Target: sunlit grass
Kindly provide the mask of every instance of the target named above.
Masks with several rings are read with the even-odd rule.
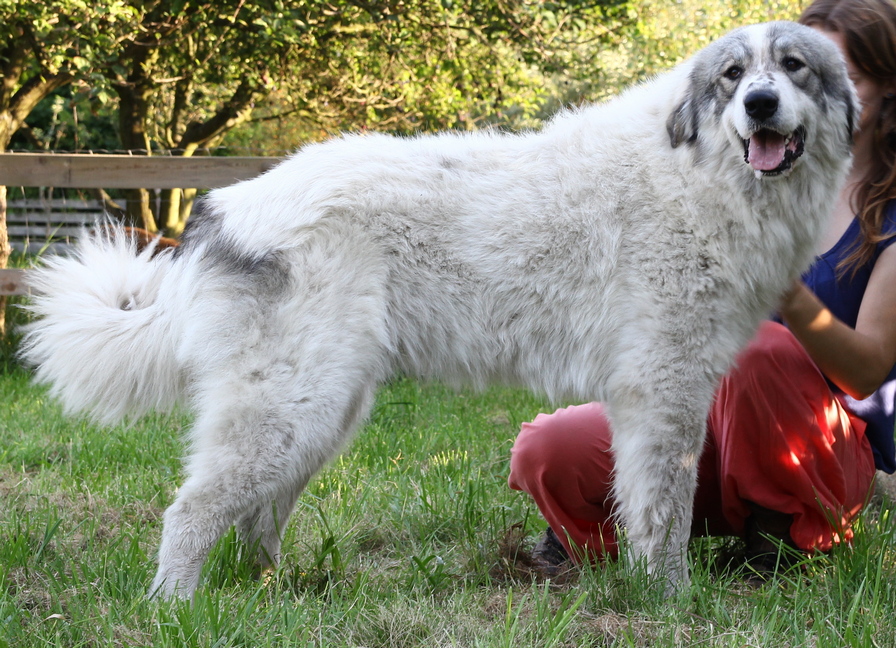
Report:
[[[854,545],[808,561],[802,568],[756,588],[735,568],[724,568],[725,556],[738,553],[730,541],[706,539],[692,542],[693,586],[686,596],[666,600],[640,569],[619,563],[582,568],[552,584],[534,578],[516,552],[525,552],[545,526],[526,497],[506,487],[509,450],[520,424],[548,406],[545,402],[515,390],[494,390],[480,394],[399,380],[381,390],[371,419],[352,446],[312,481],[287,529],[282,567],[260,580],[254,580],[242,546],[232,531],[214,548],[194,604],[147,601],[164,507],[170,503],[181,478],[182,436],[190,421],[185,415],[157,416],[127,427],[101,428],[65,417],[21,369],[8,368],[0,382],[0,590],[0,646],[325,646],[329,647],[502,646],[770,646],[896,646],[896,542],[890,507],[875,502],[859,524]]]

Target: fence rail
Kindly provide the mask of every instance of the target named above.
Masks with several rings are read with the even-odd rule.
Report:
[[[168,189],[187,188],[213,188],[228,185],[238,181],[254,177],[276,165],[281,158],[269,157],[215,157],[141,156],[98,154],[1,153],[0,158],[0,185],[13,186],[95,189],[138,188]]]
[[[40,187],[74,189],[132,189],[137,188],[160,189],[211,189],[254,177],[275,166],[282,159],[275,157],[197,157],[90,154],[0,153],[0,186],[15,187]],[[7,206],[7,227],[14,249],[30,252],[61,252],[87,227],[91,226],[104,212],[104,204],[98,200],[27,199],[10,201]],[[27,294],[27,271],[7,269],[0,271],[0,296]]]
[[[77,236],[103,216],[105,209],[104,203],[99,200],[78,199],[38,199],[10,200],[7,204],[7,233],[12,249],[19,252],[34,254],[39,253],[58,253],[65,252]]]

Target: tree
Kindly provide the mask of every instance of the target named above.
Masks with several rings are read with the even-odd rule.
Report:
[[[597,81],[591,93],[594,98],[604,98],[622,88],[677,64],[722,34],[738,26],[774,20],[797,20],[805,0],[680,0],[657,2],[653,0],[635,0],[630,10],[636,18],[626,25],[615,48],[600,51],[591,61],[593,76]]]
[[[263,152],[277,154],[305,140],[341,130],[379,129],[405,134],[445,128],[468,129],[490,124],[512,129],[534,126],[559,105],[604,97],[632,81],[673,64],[734,24],[795,15],[793,0],[760,1],[682,0],[659,2],[644,0],[378,0],[122,0],[91,9],[82,1],[0,0],[10,19],[4,27],[7,43],[15,43],[14,24],[24,16],[40,47],[30,47],[31,69],[40,69],[41,52],[60,40],[56,67],[90,90],[93,101],[114,96],[120,147],[148,154],[193,155],[217,147],[238,128],[243,138],[272,131],[264,125],[290,120],[292,139],[263,147]],[[129,196],[131,222],[178,234],[189,211],[190,193],[165,192],[162,213],[152,213],[146,189]],[[97,39],[111,24],[115,35]],[[56,69],[44,64],[46,79]]]
[[[6,151],[12,137],[40,102],[58,89],[70,83],[78,76],[87,77],[93,68],[94,55],[114,48],[119,28],[127,23],[130,13],[123,2],[108,2],[98,9],[82,0],[44,0],[40,2],[20,2],[16,0],[0,0],[0,136],[0,152]],[[0,268],[6,267],[10,253],[6,224],[6,187],[0,184]],[[0,333],[6,323],[0,307]]]
[[[151,153],[163,151],[186,156],[219,143],[227,132],[247,120],[261,102],[277,91],[293,116],[315,121],[326,129],[372,126],[405,132],[443,127],[471,128],[488,115],[492,119],[511,112],[524,116],[534,113],[543,90],[540,76],[532,68],[553,66],[548,52],[559,42],[558,34],[584,30],[622,12],[622,0],[543,2],[500,0],[389,0],[381,3],[358,0],[229,0],[198,2],[157,0],[132,3],[140,26],[107,65],[107,80],[119,97],[119,127],[123,148]],[[167,211],[157,220],[149,208],[148,195],[144,189],[129,196],[129,219],[153,231],[158,226],[175,235],[182,229],[189,209],[177,192],[166,192],[162,202]]]

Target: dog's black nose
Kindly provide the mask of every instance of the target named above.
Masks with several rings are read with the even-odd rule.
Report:
[[[772,91],[766,90],[758,90],[748,93],[744,100],[744,106],[748,115],[758,121],[763,121],[773,116],[777,110],[779,102],[778,95]]]

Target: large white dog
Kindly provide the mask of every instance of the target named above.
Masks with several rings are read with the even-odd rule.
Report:
[[[377,385],[397,372],[455,383],[523,385],[555,398],[605,401],[612,420],[620,517],[636,554],[673,590],[688,583],[685,552],[704,423],[717,381],[785,289],[806,266],[848,167],[854,119],[859,109],[839,52],[823,35],[792,23],[778,22],[736,30],[670,72],[609,102],[560,115],[541,132],[517,135],[488,132],[414,137],[348,136],[308,147],[257,179],[211,192],[175,252],[138,253],[123,234],[84,238],[73,257],[50,259],[34,278],[36,322],[29,327],[22,353],[68,408],[110,421],[185,402],[196,414],[186,480],[166,514],[153,593],[192,596],[210,548],[233,523],[258,545],[261,564],[279,560],[281,530],[306,482],[342,447],[367,414]]]

